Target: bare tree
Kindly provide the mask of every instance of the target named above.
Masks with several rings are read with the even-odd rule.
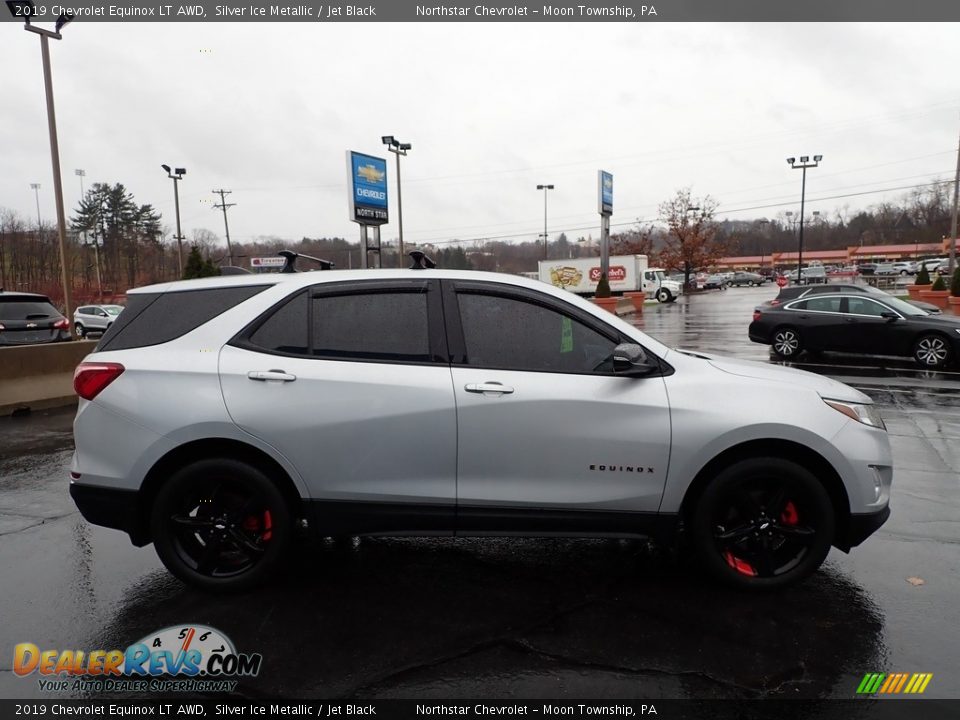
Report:
[[[700,268],[708,268],[727,253],[728,245],[718,237],[718,227],[714,216],[718,203],[708,195],[701,198],[693,198],[690,188],[684,188],[659,206],[659,218],[668,228],[657,263],[667,268],[678,268],[684,273],[684,286],[689,286],[691,274]]]

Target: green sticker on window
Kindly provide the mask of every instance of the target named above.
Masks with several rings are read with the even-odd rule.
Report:
[[[573,340],[572,323],[569,317],[562,317],[562,330],[560,350],[561,353],[573,352]]]

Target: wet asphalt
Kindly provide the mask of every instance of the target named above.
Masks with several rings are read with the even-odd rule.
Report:
[[[0,421],[0,698],[52,697],[38,688],[36,675],[20,679],[11,671],[13,644],[29,641],[43,648],[121,649],[153,631],[172,625],[203,623],[224,631],[241,651],[265,655],[260,676],[241,681],[236,693],[249,698],[720,698],[850,698],[867,672],[932,672],[927,697],[960,697],[960,373],[917,371],[908,361],[824,355],[796,362],[799,367],[841,379],[869,394],[879,405],[889,428],[896,463],[891,520],[849,556],[833,549],[821,571],[799,586],[778,593],[747,595],[716,587],[680,558],[635,540],[361,539],[302,548],[289,570],[267,587],[241,595],[211,596],[185,587],[162,568],[151,547],[135,549],[121,533],[87,525],[67,495],[73,410],[51,411]],[[768,348],[748,342],[746,333],[754,305],[775,294],[775,287],[729,289],[687,297],[672,306],[648,306],[637,324],[669,345],[771,362]]]

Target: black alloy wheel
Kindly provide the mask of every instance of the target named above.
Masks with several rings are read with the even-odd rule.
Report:
[[[771,346],[774,353],[779,356],[785,358],[792,358],[799,354],[802,348],[799,331],[795,328],[791,327],[782,327],[776,329],[773,335]]]
[[[833,506],[825,489],[812,473],[796,463],[778,458],[756,458],[738,462],[720,473],[704,492],[694,510],[693,523],[694,544],[701,562],[712,575],[726,584],[745,589],[777,588],[799,581],[819,568],[828,552],[834,536],[835,522]]]
[[[264,580],[284,556],[291,537],[291,515],[285,499],[270,478],[257,468],[239,461],[224,458],[198,461],[181,469],[160,489],[153,506],[151,530],[158,555],[169,571],[185,582],[209,590],[235,590],[247,588]]]
[[[940,368],[946,365],[950,357],[950,350],[947,339],[937,334],[928,334],[919,338],[914,347],[913,356],[918,364],[926,368]]]

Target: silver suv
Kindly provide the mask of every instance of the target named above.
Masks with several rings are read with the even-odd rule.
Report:
[[[484,535],[646,537],[687,546],[714,577],[743,588],[778,588],[816,571],[832,546],[849,552],[886,521],[893,468],[885,426],[867,396],[837,381],[792,369],[671,349],[587,301],[546,284],[511,275],[447,270],[366,270],[221,277],[151,286],[129,292],[128,305],[74,375],[80,401],[74,429],[77,448],[71,466],[71,495],[88,522],[126,531],[138,547],[152,541],[168,570],[188,583],[216,591],[251,586],[276,568],[302,530],[318,537],[366,535]]]
[[[85,337],[90,331],[102,332],[109,328],[113,322],[123,309],[121,305],[83,305],[76,308],[74,315],[74,327],[78,337]]]

